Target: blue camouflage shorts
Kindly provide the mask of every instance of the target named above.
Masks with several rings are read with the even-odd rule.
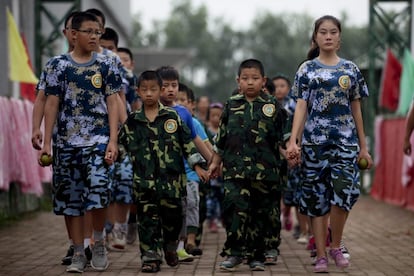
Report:
[[[302,167],[298,166],[294,168],[289,168],[287,174],[287,185],[285,189],[283,191],[283,201],[286,206],[298,206],[301,186],[302,177]]]
[[[358,154],[359,148],[355,146],[325,145],[307,145],[302,147],[302,159],[303,157],[302,169],[303,177],[301,189],[300,204],[300,212],[310,216],[322,216],[330,212],[331,205],[335,205],[347,211],[351,209],[356,202],[360,194],[360,174],[356,162]]]
[[[58,149],[54,147],[53,180],[53,197],[54,213],[58,215],[79,216],[83,215],[85,211],[107,207],[109,203],[109,166],[105,163],[104,158],[106,144],[101,144],[88,147],[67,147]]]
[[[133,168],[132,163],[128,155],[125,154],[120,162],[115,162],[114,166],[111,167],[111,177],[112,175],[111,184],[111,203],[116,202],[116,203],[131,204],[133,203]]]

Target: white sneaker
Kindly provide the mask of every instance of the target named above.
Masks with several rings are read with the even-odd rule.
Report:
[[[308,236],[309,235],[305,234],[302,233],[297,240],[298,243],[301,244],[307,244],[308,242]]]
[[[345,245],[344,244],[343,240],[341,240],[340,244],[340,248],[343,255],[347,260],[350,260],[351,257],[349,252]]]
[[[126,245],[126,233],[120,229],[115,229],[115,227],[112,231],[112,239],[110,247],[116,249],[120,250],[124,250]]]

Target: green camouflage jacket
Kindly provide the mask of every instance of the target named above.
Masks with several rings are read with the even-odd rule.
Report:
[[[125,150],[130,156],[133,164],[135,188],[139,190],[142,187],[149,188],[153,187],[158,183],[164,183],[175,186],[175,188],[181,189],[185,184],[185,173],[183,157],[187,158],[189,165],[193,168],[195,164],[200,164],[205,161],[197,151],[191,137],[190,130],[184,125],[176,112],[172,109],[159,104],[159,111],[158,115],[153,122],[149,122],[145,116],[144,107],[130,115],[120,131],[119,136],[120,151]]]
[[[284,145],[284,141],[288,139],[290,135],[289,120],[285,110],[274,97],[262,92],[255,100],[250,103],[245,99],[244,95],[234,95],[227,101],[223,112],[215,145],[215,151],[223,158],[223,173],[224,179],[244,179],[279,182],[281,159],[280,161],[279,145]]]

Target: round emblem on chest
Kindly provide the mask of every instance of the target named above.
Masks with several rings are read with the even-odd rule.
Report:
[[[93,75],[91,79],[92,85],[96,88],[101,88],[102,86],[102,75],[100,74],[96,74],[94,75]]]
[[[178,127],[177,121],[172,119],[168,119],[164,124],[164,128],[166,132],[171,134],[172,133],[176,132],[176,131]]]
[[[272,117],[274,115],[275,111],[275,106],[272,104],[265,104],[262,108],[262,110],[265,116],[270,117]]]
[[[349,76],[345,75],[344,75],[340,77],[338,82],[341,88],[344,89],[348,89],[350,86],[350,80]]]

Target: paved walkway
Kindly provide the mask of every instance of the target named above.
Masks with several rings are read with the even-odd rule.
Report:
[[[351,267],[345,272],[337,270],[331,259],[329,264],[330,273],[325,275],[379,276],[390,275],[414,275],[414,212],[409,211],[377,201],[365,196],[360,199],[351,213],[345,232],[344,240],[351,253]],[[66,275],[65,267],[60,264],[61,257],[65,254],[67,248],[66,235],[63,219],[50,213],[39,213],[32,218],[26,219],[13,226],[0,230],[0,275]],[[155,275],[169,276],[194,275],[200,276],[217,275],[260,275],[264,276],[275,275],[285,276],[294,275],[313,275],[308,252],[292,238],[291,232],[282,231],[281,255],[277,265],[267,267],[265,272],[250,272],[247,265],[240,266],[237,272],[231,273],[218,271],[218,264],[222,259],[219,254],[225,235],[224,230],[220,229],[219,233],[205,233],[203,244],[204,255],[192,263],[180,265],[176,268],[171,268],[166,265],[162,265],[162,270]],[[140,262],[137,251],[137,244],[127,247],[125,252],[109,252],[110,265],[107,271],[99,273],[87,268],[84,275],[120,275],[124,276],[137,275],[149,275],[139,272]]]

